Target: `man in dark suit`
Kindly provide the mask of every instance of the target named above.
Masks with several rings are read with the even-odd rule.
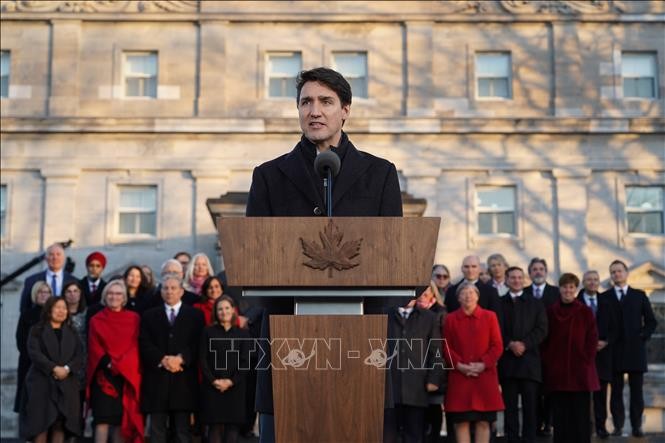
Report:
[[[557,286],[550,285],[547,281],[548,269],[546,259],[535,257],[529,262],[528,271],[532,284],[524,288],[524,294],[529,295],[542,302],[546,310],[560,299],[560,292]],[[552,414],[551,402],[549,394],[545,394],[542,390],[539,396],[537,416],[537,436],[548,436],[552,434],[551,424]]]
[[[29,276],[25,279],[20,301],[20,313],[27,311],[33,304],[31,298],[31,291],[34,284],[39,281],[45,281],[52,289],[54,296],[60,296],[64,285],[78,280],[64,269],[66,258],[65,252],[63,246],[59,243],[54,243],[47,248],[45,258],[47,265],[47,269]]]
[[[598,272],[593,269],[584,273],[582,284],[583,288],[578,295],[578,299],[589,307],[592,311],[596,320],[599,339],[596,357],[596,368],[600,384],[600,390],[593,393],[594,419],[597,437],[605,440],[609,435],[605,425],[607,417],[607,388],[612,379],[612,352],[615,344],[620,335],[619,322],[620,307],[615,297],[609,297],[598,293],[600,281]]]
[[[160,279],[162,282],[167,275],[174,275],[183,281],[184,277],[184,269],[178,259],[167,259],[162,265],[160,269]],[[181,301],[187,305],[192,306],[201,300],[201,297],[194,293],[183,289],[184,292]],[[152,307],[163,304],[161,292],[162,286],[160,282],[155,288],[152,294],[149,304]]]
[[[502,331],[504,351],[498,365],[502,394],[505,403],[504,428],[508,443],[533,443],[536,438],[536,414],[539,386],[542,381],[541,362],[539,348],[548,333],[548,323],[544,305],[530,295],[524,293],[524,271],[518,267],[507,268],[505,281],[509,291],[501,300],[504,317]],[[520,439],[518,399],[521,395],[522,409],[522,430]]]
[[[150,438],[152,442],[167,443],[169,434],[173,435],[178,443],[192,442],[189,423],[190,414],[198,409],[198,353],[200,336],[204,326],[203,314],[198,310],[185,304],[181,301],[184,291],[181,280],[177,276],[167,275],[162,282],[162,290],[163,305],[148,309],[142,316],[139,343],[143,369],[142,396],[142,411],[151,416],[150,427]]]
[[[350,85],[341,74],[327,68],[317,68],[299,73],[296,86],[297,95],[296,99],[302,136],[300,141],[292,151],[255,168],[249,193],[246,211],[246,216],[321,216],[326,214],[322,179],[318,177],[313,165],[318,153],[331,150],[341,158],[341,167],[334,181],[332,200],[332,213],[337,216],[402,216],[402,205],[398,178],[395,166],[388,161],[356,149],[342,129],[344,123],[350,114],[352,95]],[[258,374],[256,401],[257,410],[260,414],[261,441],[273,441],[274,435],[271,371],[262,369]],[[270,337],[268,315],[279,314],[293,314],[293,298],[263,302],[246,311],[250,325],[261,322],[261,337],[266,338]],[[370,313],[375,309],[367,304],[365,312]],[[263,363],[269,365],[269,358],[264,358]]]
[[[423,442],[425,427],[425,412],[429,402],[428,393],[438,391],[444,380],[444,363],[442,354],[441,333],[441,324],[436,315],[431,311],[416,307],[413,299],[406,307],[392,307],[388,313],[388,336],[391,340],[387,355],[396,355],[389,364],[395,407],[385,409],[384,432],[384,442],[397,442],[400,426],[403,431],[402,442]]]
[[[611,385],[610,409],[614,424],[614,430],[613,435],[621,435],[625,419],[625,413],[623,399],[624,375],[627,372],[630,389],[630,418],[633,437],[640,437],[644,435],[641,427],[644,407],[643,386],[643,375],[647,370],[646,343],[656,329],[657,323],[649,300],[644,291],[633,288],[627,284],[628,274],[627,264],[620,260],[616,260],[611,263],[609,269],[613,287],[602,294],[608,297],[613,297],[619,302],[620,308],[621,334],[614,353],[614,372]]]
[[[496,313],[500,325],[503,319],[499,294],[494,287],[479,280],[481,268],[480,266],[481,262],[478,256],[472,255],[464,258],[462,264],[461,269],[464,279],[455,284],[450,286],[446,292],[445,300],[445,304],[449,313],[459,309],[460,305],[456,292],[460,284],[466,281],[473,283],[479,290],[480,295],[478,303],[482,308],[490,310]]]
[[[86,263],[87,275],[79,280],[80,284],[88,306],[91,306],[100,302],[101,294],[107,282],[101,277],[106,265],[107,260],[104,254],[98,251],[95,251],[87,256],[85,262]]]

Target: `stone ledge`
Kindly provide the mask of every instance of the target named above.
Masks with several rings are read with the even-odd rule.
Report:
[[[665,118],[597,118],[591,117],[569,118],[548,117],[540,118],[418,118],[397,117],[393,118],[357,118],[349,120],[345,128],[350,133],[389,134],[466,134],[470,133],[503,134],[559,134],[563,133],[602,134],[640,133],[649,134],[665,133]],[[244,119],[240,118],[136,118],[22,117],[5,117],[0,120],[0,134],[21,133],[187,133],[204,134],[245,133],[254,134],[279,133],[300,134],[297,119],[273,117]]]

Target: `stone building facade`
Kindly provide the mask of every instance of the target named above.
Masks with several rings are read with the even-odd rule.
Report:
[[[1,0],[2,87],[0,105],[2,227],[1,246],[2,274],[8,274],[54,241],[75,240],[69,254],[79,264],[75,273],[82,276],[86,254],[101,249],[109,258],[108,275],[136,262],[156,268],[179,249],[218,255],[211,202],[222,202],[221,214],[240,214],[254,166],[291,149],[300,135],[291,81],[296,71],[322,65],[333,66],[352,79],[355,96],[346,130],[357,147],[395,162],[404,193],[425,203],[423,215],[443,217],[435,260],[448,264],[455,275],[463,255],[502,252],[512,264],[525,265],[533,255],[547,258],[552,276],[595,268],[606,278],[608,262],[619,257],[634,267],[633,284],[647,286],[655,304],[665,303],[665,202],[665,3],[658,1],[458,1],[362,2],[66,1],[30,2]],[[15,366],[13,337],[22,278],[2,288],[2,371],[7,378]],[[8,384],[2,382],[2,410],[5,418]]]

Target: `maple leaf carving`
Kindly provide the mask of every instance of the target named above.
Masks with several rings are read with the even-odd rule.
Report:
[[[310,241],[300,238],[304,255],[311,259],[302,264],[314,269],[324,270],[328,269],[328,275],[331,279],[333,269],[341,271],[358,266],[361,262],[353,260],[360,254],[360,250],[363,238],[342,243],[343,235],[331,219],[322,232],[319,233],[320,245],[314,241]]]

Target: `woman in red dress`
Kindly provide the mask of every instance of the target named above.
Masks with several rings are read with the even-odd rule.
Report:
[[[595,363],[598,341],[598,336],[593,311],[582,302],[577,299],[579,278],[572,273],[564,273],[559,279],[560,299],[547,309],[549,328],[548,336],[542,345],[544,388],[552,394],[554,442],[570,443],[591,441],[591,392],[600,389]]]
[[[135,312],[125,309],[128,299],[126,286],[122,280],[113,280],[105,286],[101,295],[101,303],[106,307],[90,319],[88,343],[87,386],[86,394],[93,412],[95,431],[95,442],[106,442],[110,433],[114,443],[124,441],[130,443],[136,443],[144,441],[144,428],[143,417],[140,411],[140,396],[141,373],[138,344],[140,316]]]
[[[447,315],[443,331],[443,337],[447,346],[443,354],[455,370],[450,371],[445,398],[446,417],[454,423],[457,443],[470,443],[471,423],[475,424],[475,443],[490,442],[490,423],[496,420],[496,412],[505,408],[499,388],[497,369],[497,363],[504,350],[498,321],[495,313],[478,307],[479,291],[474,284],[465,282],[458,286],[457,295],[461,308]]]

